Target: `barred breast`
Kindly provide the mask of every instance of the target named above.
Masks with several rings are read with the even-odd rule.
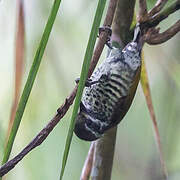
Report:
[[[117,120],[113,119],[114,114],[117,114],[117,111],[122,112],[124,111],[126,104],[124,104],[126,97],[128,97],[136,75],[137,71],[141,65],[140,54],[137,48],[137,43],[131,42],[133,43],[128,44],[124,50],[116,49],[111,50],[109,55],[96,71],[92,74],[91,78],[92,82],[97,81],[98,82],[89,87],[85,87],[82,99],[80,111],[76,122],[75,131],[76,135],[82,139],[88,140],[92,140],[96,139],[102,135],[105,131],[118,123]],[[120,121],[124,115],[124,113],[120,113],[119,116],[118,121]]]

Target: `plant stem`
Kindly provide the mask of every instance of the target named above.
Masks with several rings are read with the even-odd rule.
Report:
[[[73,110],[70,124],[66,141],[65,148],[64,152],[63,157],[60,175],[60,180],[62,180],[66,164],[70,148],[70,145],[72,140],[73,132],[75,124],[75,120],[77,116],[78,111],[81,100],[82,95],[85,84],[85,82],[88,76],[88,72],[91,60],[93,54],[94,46],[96,41],[98,30],[101,20],[104,9],[105,8],[106,0],[99,0],[96,11],[92,27],[88,42],[88,43],[85,54],[82,68],[80,78],[80,80],[78,84],[77,94],[75,100],[75,102]]]
[[[175,12],[180,9],[180,0],[176,0],[175,2],[161,12],[153,17],[151,18],[153,19],[148,20],[147,24],[145,21],[144,26],[146,26],[147,28],[151,27],[154,27],[159,24],[162,20],[166,19],[169,15],[174,13]]]
[[[111,175],[113,162],[114,152],[116,140],[116,137],[117,127],[111,129],[106,133],[105,133],[103,137],[99,139],[95,142],[95,150],[94,155],[93,166],[91,174],[91,179],[94,180],[109,180],[111,179]]]
[[[111,174],[113,162],[114,151],[115,147],[116,137],[117,127],[110,129],[107,133],[103,134],[105,135],[95,143],[95,150],[94,154],[93,165],[91,175],[92,180],[98,180],[102,179],[105,180],[110,180],[111,178]],[[120,47],[124,47],[124,46],[129,40],[128,35],[129,37],[130,30],[130,26],[132,22],[134,11],[135,0],[119,0],[116,8],[115,15],[113,22],[113,28],[112,41],[115,41],[120,44]]]
[[[60,4],[61,0],[55,0],[48,20],[43,34],[38,48],[35,55],[34,60],[29,73],[28,78],[25,85],[22,95],[19,102],[15,117],[14,121],[9,138],[7,144],[5,148],[5,151],[2,163],[3,165],[8,160],[10,155],[15,138],[16,135],[22,118],[27,102],[34,83],[41,61],[43,55],[48,41],[49,37],[51,31],[57,14]]]

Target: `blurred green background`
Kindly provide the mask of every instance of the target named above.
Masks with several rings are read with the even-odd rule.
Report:
[[[42,63],[19,129],[12,152],[11,157],[17,154],[23,147],[29,143],[32,139],[45,125],[53,116],[57,109],[72,90],[75,84],[74,80],[79,76],[87,42],[91,27],[97,1],[92,1],[77,0],[76,4],[72,1],[62,1],[62,2]],[[169,180],[176,180],[180,179],[180,75],[180,34],[177,34],[175,37],[162,45],[154,46],[145,45],[144,49],[146,64],[148,71],[154,107],[158,122],[165,159],[169,173]],[[134,101],[129,111],[122,122],[118,125],[118,131],[112,176],[112,180],[159,180],[162,174],[158,153],[154,139],[154,134],[150,117],[142,90],[140,84],[139,86]],[[13,97],[14,87],[14,65],[16,22],[16,1],[5,0],[0,2],[0,74],[0,160],[2,160],[4,141],[8,125]],[[34,150],[29,154],[7,175],[7,179],[30,180],[42,179],[46,180],[53,179],[58,179],[59,175],[64,147],[71,115],[72,107],[70,110],[42,145]],[[44,0],[38,1],[25,1],[26,56],[23,85],[26,80],[33,58],[52,5],[53,1]],[[80,140],[74,135],[66,169],[65,171],[64,180],[75,180],[79,179],[82,167],[87,154],[90,143]],[[171,25],[180,17],[180,13],[178,12],[171,16],[160,26],[165,29]],[[106,54],[106,48],[101,57],[101,62]],[[148,1],[150,8],[154,1]]]

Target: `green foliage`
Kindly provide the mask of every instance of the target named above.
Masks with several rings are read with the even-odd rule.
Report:
[[[82,62],[82,57],[87,41],[87,34],[91,28],[90,24],[92,13],[95,9],[96,1],[78,1],[75,9],[72,2],[64,1],[63,13],[59,16],[53,29],[53,35],[50,41],[35,84],[34,89],[27,104],[26,111],[23,116],[20,129],[16,137],[16,142],[13,149],[13,155],[18,153],[37,133],[53,116],[57,107],[61,105],[74,86],[74,79],[79,76],[79,67]],[[152,97],[159,128],[162,139],[163,149],[170,176],[169,180],[176,180],[180,178],[178,171],[180,166],[180,123],[179,119],[180,115],[179,87],[180,77],[179,75],[180,69],[178,60],[180,55],[179,46],[179,38],[177,34],[173,39],[162,45],[154,47],[145,45],[144,49],[148,75],[152,92]],[[112,180],[117,180],[121,179],[126,180],[138,180],[142,179],[149,180],[161,178],[158,173],[160,170],[159,156],[154,142],[152,130],[152,125],[145,100],[140,85],[133,103],[128,113],[118,127],[115,157],[112,174]],[[45,180],[53,179],[54,180],[58,179],[59,163],[59,157],[64,150],[65,138],[69,126],[68,121],[71,116],[71,110],[67,114],[42,145],[30,153],[8,174],[6,178],[16,180],[22,179],[29,180],[42,178]],[[14,24],[15,18],[7,23],[5,18],[12,19],[15,6],[12,2],[6,0],[0,13],[0,21],[3,25],[0,30],[1,35],[0,38],[1,42],[0,47],[1,53],[0,80],[1,84],[0,93],[0,127],[0,144],[3,146],[4,133],[7,128],[7,120],[9,115],[12,96],[13,83],[12,78],[12,71],[13,64],[12,60],[14,47],[12,40],[14,37]],[[26,12],[26,24],[27,46],[26,50],[27,56],[27,61],[25,70],[29,69],[32,54],[41,34],[39,34],[43,25],[43,20],[47,18],[47,10],[52,2],[46,0],[46,2],[39,1],[37,5],[29,1],[28,5],[33,8]],[[88,149],[89,143],[80,140],[76,137],[73,137],[71,149],[71,155],[66,166],[66,172],[63,177],[64,180],[75,179],[79,179],[81,171]],[[174,23],[170,17],[164,26],[168,27]],[[179,18],[178,13],[176,13],[175,18]],[[87,7],[81,5],[88,3]],[[151,2],[155,3],[157,1],[153,0]]]
[[[106,0],[99,0],[95,15],[91,31],[88,43],[85,54],[83,64],[81,73],[80,78],[80,80],[78,84],[78,88],[76,97],[73,111],[71,119],[71,121],[66,142],[63,158],[61,172],[60,176],[60,180],[62,179],[64,172],[69,152],[70,146],[72,139],[73,131],[75,123],[75,119],[77,115],[79,107],[81,100],[82,95],[85,82],[87,78],[88,72],[89,67],[93,52],[94,46],[96,41],[98,30],[101,20],[104,9],[105,8]]]
[[[6,146],[2,163],[3,164],[8,161],[11,152],[14,141],[16,135],[22,118],[28,99],[34,83],[42,58],[43,55],[49,38],[50,33],[56,17],[60,4],[61,0],[55,0],[52,8],[51,13],[48,20],[38,48],[35,55],[34,60],[29,73],[28,78],[25,85],[17,110],[13,125],[11,130],[9,138]]]

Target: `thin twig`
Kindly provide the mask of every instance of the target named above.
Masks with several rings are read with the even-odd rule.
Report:
[[[139,13],[137,18],[138,20],[138,22],[142,22],[146,21],[148,16],[146,15],[148,15],[147,12],[147,5],[146,0],[139,0]]]
[[[172,14],[178,10],[180,9],[180,0],[176,0],[176,2],[175,2],[167,8],[158,14],[152,17],[148,21],[144,23],[144,26],[146,26],[146,28],[149,28],[157,26],[160,22],[167,18],[170,14]]]
[[[141,23],[139,20],[144,36],[144,41],[149,44],[154,45],[163,43],[167,41],[180,31],[179,28],[179,21],[178,21],[172,26],[162,33],[159,33],[160,29],[161,28],[156,28],[157,25],[165,19],[171,14],[175,12],[180,9],[180,0],[177,0],[167,8],[160,12],[154,16],[149,16],[153,14],[148,14],[148,18],[145,22],[143,19],[143,17],[140,17]],[[157,13],[158,9],[160,11],[163,7],[165,5],[166,1],[160,0],[156,3],[155,7],[152,9],[152,12],[156,11]],[[157,5],[157,8],[155,8],[156,7]]]
[[[74,90],[68,98],[66,98],[65,102],[58,110],[58,112],[54,117],[47,125],[46,127],[41,130],[38,134],[23,150],[16,156],[11,160],[6,163],[2,166],[1,165],[0,172],[0,177],[1,177],[6,174],[13,168],[14,168],[17,163],[22,160],[25,155],[27,154],[33,149],[40,145],[46,138],[53,129],[64,115],[65,115],[69,108],[71,104],[72,104],[75,97],[77,88],[74,89]]]
[[[69,108],[72,104],[76,95],[77,90],[77,86],[76,86],[68,98],[67,97],[64,103],[57,111],[57,113],[53,118],[46,126],[46,127],[41,130],[38,134],[22,151],[16,156],[11,160],[10,160],[0,167],[0,177],[1,177],[6,174],[12,169],[14,168],[16,164],[20,161],[32,150],[41,144],[46,138],[49,134],[63,117],[65,115]],[[103,31],[101,34],[94,52],[94,54],[91,61],[91,65],[89,70],[88,77],[90,77],[96,65],[101,54],[108,36],[108,32],[107,31]],[[113,14],[112,10],[109,10],[109,8],[112,8],[111,5],[108,9],[104,24],[104,26],[111,26],[114,12]],[[113,1],[113,0],[111,1],[112,3]],[[111,15],[109,14],[110,12],[111,14]]]
[[[90,148],[85,162],[83,168],[81,175],[80,180],[88,180],[90,176],[92,167],[94,154],[95,142],[92,142]]]
[[[180,20],[177,21],[177,22],[165,31],[162,33],[154,32],[154,29],[150,29],[145,36],[145,42],[151,45],[154,45],[161,44],[169,40],[170,39],[180,31]]]
[[[168,0],[157,0],[157,1],[154,7],[148,12],[148,16],[151,17],[158,13],[159,12],[163,9]]]
[[[91,69],[89,70],[88,77],[90,77],[97,64],[98,60],[99,59],[106,42],[109,35],[110,34],[106,31],[102,31],[100,35],[99,36],[99,41],[98,41],[92,58],[91,65]],[[108,26],[110,27],[112,23],[117,3],[117,0],[110,0],[107,11],[107,14],[104,21],[103,25],[104,27]]]

